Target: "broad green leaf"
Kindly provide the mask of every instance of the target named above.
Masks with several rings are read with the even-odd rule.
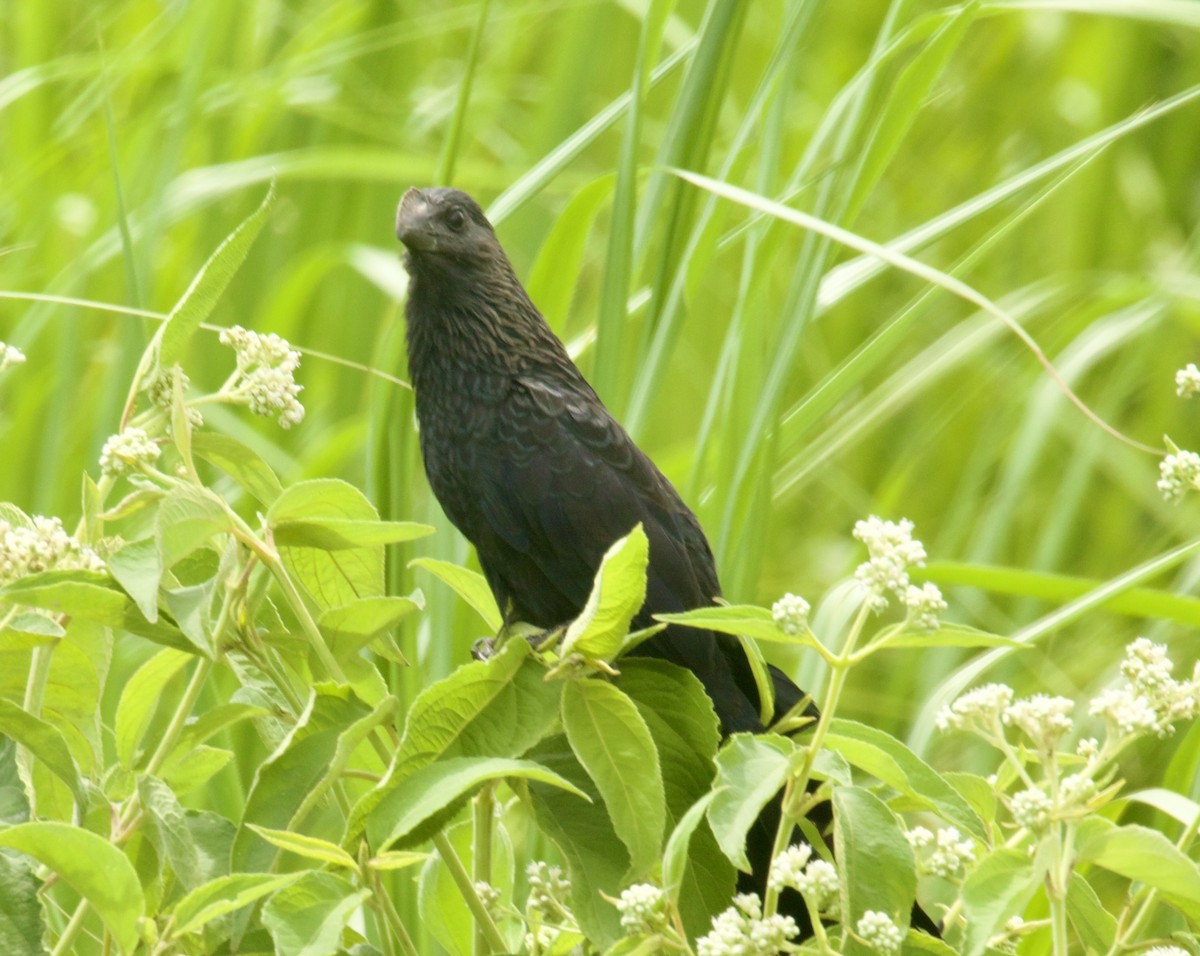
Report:
[[[487,661],[468,663],[420,693],[408,711],[404,735],[386,779],[356,803],[346,830],[349,838],[358,835],[369,812],[410,775],[439,758],[491,756],[509,758],[524,756],[558,718],[562,682],[544,681],[545,668],[532,658],[527,641],[516,640],[507,642],[498,655]]]
[[[562,656],[577,653],[591,659],[610,660],[620,650],[631,621],[645,601],[649,547],[645,532],[640,522],[630,533],[616,542],[606,551],[595,577],[590,595],[582,611],[569,625],[562,646]]]
[[[407,616],[423,607],[423,600],[418,590],[412,597],[395,597],[383,596],[363,598],[342,606],[322,611],[317,622],[335,658],[342,661],[352,656],[379,636],[388,632]]]
[[[252,448],[223,433],[207,430],[195,431],[192,437],[192,449],[195,454],[218,468],[230,477],[262,505],[269,507],[282,492],[282,486],[274,472],[264,459]]]
[[[295,882],[304,876],[303,872],[279,876],[263,873],[237,873],[217,878],[188,893],[174,908],[176,927],[173,934],[177,937],[181,937],[197,931],[213,920],[229,914],[263,897]]]
[[[295,829],[294,817],[297,811],[326,776],[337,753],[341,733],[372,712],[349,689],[319,684],[312,691],[305,709],[292,729],[271,755],[259,765],[247,797],[240,830],[234,844],[232,858],[234,870],[249,871],[269,868],[277,854],[274,848],[249,830],[246,824],[253,823],[272,829]]]
[[[503,623],[503,618],[492,593],[483,575],[447,561],[431,558],[418,558],[409,562],[409,567],[418,567],[424,569],[448,585],[473,608],[493,631],[499,631]]]
[[[609,945],[622,935],[617,911],[601,894],[616,898],[627,881],[631,858],[615,832],[599,791],[572,751],[564,735],[558,734],[542,742],[529,753],[530,757],[573,783],[593,800],[590,804],[563,790],[532,783],[528,787],[539,829],[554,841],[568,862],[571,885],[571,909],[588,938],[596,947]]]
[[[1162,788],[1151,788],[1124,795],[1120,799],[1146,804],[1166,814],[1187,827],[1194,827],[1200,811],[1200,804],[1182,794]]]
[[[161,590],[161,594],[167,609],[178,625],[181,633],[203,654],[211,659],[214,655],[211,611],[212,599],[217,582],[214,578],[199,584],[186,587]]]
[[[815,647],[817,643],[815,638],[807,632],[795,635],[783,631],[775,622],[770,609],[749,605],[720,605],[709,607],[704,607],[681,613],[654,615],[655,619],[664,622],[749,637],[770,642]]]
[[[1038,889],[1042,879],[1028,853],[1013,849],[1000,848],[985,857],[975,869],[968,874],[962,889],[963,911],[968,926],[964,951],[966,956],[979,956],[986,951],[988,939],[995,935],[1009,918],[1023,914],[1025,905]]]
[[[146,829],[161,859],[168,861],[180,885],[188,889],[194,889],[201,876],[200,854],[187,823],[185,812],[172,789],[156,777],[144,776],[138,779],[138,793],[146,821]]]
[[[868,909],[895,915],[901,928],[907,928],[917,884],[914,855],[899,821],[884,803],[863,787],[834,787],[833,794],[835,855],[840,872],[840,912],[850,915],[846,922],[854,924]],[[844,953],[865,955],[874,951],[850,937],[843,942]]]
[[[666,830],[674,835],[680,821],[695,809],[696,803],[710,793],[715,770],[714,758],[720,741],[719,724],[711,701],[697,677],[690,671],[659,659],[623,658],[617,686],[632,699],[651,734],[660,762],[666,806]],[[673,888],[687,932],[696,936],[708,931],[712,913],[724,908],[735,890],[736,872],[720,849],[706,822],[701,821],[698,831],[681,838],[678,885]]]
[[[27,822],[0,830],[0,847],[9,847],[27,854],[57,873],[87,901],[104,922],[123,953],[132,953],[138,941],[138,920],[144,915],[145,899],[135,871],[126,855],[106,840],[88,830],[58,822]]]
[[[0,899],[5,902],[0,908],[0,952],[16,954],[44,952],[43,937],[45,929],[39,892],[44,883],[36,877],[34,863],[19,854],[0,854]]]
[[[280,545],[318,548],[325,551],[337,551],[378,546],[405,542],[432,534],[435,529],[431,526],[414,522],[326,518],[280,520],[272,526],[273,537]]]
[[[262,827],[247,823],[248,828],[276,847],[309,859],[316,860],[341,868],[356,869],[358,864],[349,854],[338,845],[325,840],[299,833]]]
[[[585,794],[564,778],[533,761],[482,757],[459,757],[439,760],[411,774],[400,787],[393,789],[367,818],[367,833],[373,848],[386,849],[395,844],[413,845],[427,839],[460,808],[464,800],[487,781],[513,778],[531,780],[561,788],[587,799]]]
[[[47,571],[23,577],[0,588],[0,600],[9,604],[43,608],[61,614],[80,616],[112,626],[119,626],[130,603],[125,595],[112,587],[107,575],[85,571]]]
[[[163,570],[157,542],[154,538],[146,538],[139,541],[128,542],[110,556],[107,561],[109,572],[133,600],[149,622],[153,623],[158,620],[158,592]]]
[[[226,749],[202,745],[191,748],[186,754],[176,751],[173,757],[164,764],[160,772],[161,778],[178,794],[183,795],[205,784],[224,768],[234,757],[233,751]]]
[[[716,756],[717,769],[714,798],[708,809],[707,818],[718,843],[725,855],[734,866],[746,872],[751,868],[745,850],[746,836],[765,805],[783,788],[791,770],[791,758],[797,747],[791,739],[771,734],[739,734],[731,736]]]
[[[87,796],[78,767],[60,730],[53,725],[29,713],[9,700],[0,698],[0,735],[10,738],[25,748],[50,771],[67,785],[79,806],[86,806]]]
[[[133,769],[143,737],[158,707],[161,695],[166,685],[193,658],[189,655],[172,649],[163,649],[145,662],[124,685],[116,711],[114,735],[117,755],[124,769]]]
[[[230,519],[221,502],[211,492],[188,485],[176,486],[160,503],[155,519],[155,536],[162,568],[169,568],[207,543],[216,535],[231,530]]]
[[[648,728],[633,702],[616,687],[602,680],[584,679],[567,681],[562,696],[562,721],[571,747],[600,792],[616,833],[630,853],[632,876],[643,876],[660,857],[665,825],[664,791],[659,757]]]
[[[1071,872],[1066,903],[1068,915],[1071,923],[1088,952],[1108,953],[1113,944],[1116,936],[1117,922],[1115,917],[1109,913],[1088,881],[1077,872]]]
[[[321,608],[342,606],[364,597],[384,595],[384,544],[376,540],[365,546],[354,546],[331,553],[322,546],[307,543],[287,545],[280,544],[280,553],[289,571],[309,592]],[[273,503],[268,513],[268,523],[273,530],[290,523],[307,527],[325,522],[348,522],[356,528],[378,523],[378,512],[360,490],[345,482],[333,479],[316,479],[289,486]],[[337,534],[338,541],[345,541],[346,537]]]
[[[888,635],[880,638],[876,647],[880,650],[902,648],[927,647],[1007,647],[1020,650],[1028,646],[999,635],[993,634],[963,625],[944,623],[935,631],[922,631],[909,629],[900,624]]]
[[[1140,825],[1101,825],[1089,831],[1087,840],[1081,837],[1078,853],[1081,862],[1090,862],[1135,881],[1141,881],[1170,895],[1194,903],[1200,903],[1200,867],[1160,832]]]
[[[158,344],[158,364],[165,368],[181,360],[191,337],[209,315],[235,273],[241,265],[266,219],[267,212],[274,200],[275,189],[273,181],[267,194],[258,208],[239,225],[217,248],[194,278],[191,284],[171,311],[156,337]]]
[[[902,743],[883,731],[857,722],[838,718],[832,721],[825,746],[841,754],[851,764],[865,770],[956,826],[979,839],[986,840],[986,830],[978,815],[955,789]]]
[[[694,803],[676,825],[667,842],[663,855],[662,876],[663,889],[671,901],[678,903],[687,864],[689,844],[698,826],[703,820],[714,794],[710,791]]]

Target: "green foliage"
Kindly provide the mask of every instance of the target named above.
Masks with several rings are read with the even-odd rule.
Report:
[[[223,0],[193,6],[125,0],[110,5],[17,4],[4,22],[0,118],[0,444],[0,519],[19,532],[41,527],[33,512],[81,517],[57,560],[0,569],[0,950],[7,952],[562,952],[580,942],[616,953],[686,951],[728,904],[748,822],[780,786],[795,817],[829,799],[842,915],[807,951],[865,952],[854,921],[872,909],[905,926],[912,892],[948,924],[944,944],[910,931],[903,952],[1123,952],[1159,943],[1195,948],[1200,733],[1108,735],[1094,758],[1005,724],[959,738],[934,732],[942,707],[985,680],[1099,702],[1122,647],[1144,632],[1193,667],[1197,560],[1194,500],[1170,510],[1154,487],[1154,460],[1086,417],[1072,397],[1125,434],[1179,456],[1195,437],[1170,384],[1197,337],[1194,145],[1200,90],[1200,20],[1191,2],[884,4],[686,0],[637,4],[443,3],[407,5]],[[533,650],[514,621],[490,660],[462,665],[477,637],[493,638],[505,619],[423,482],[396,314],[405,284],[386,223],[407,185],[451,179],[485,199],[519,272],[603,396],[698,511],[735,604],[663,619],[758,641],[822,706],[820,722],[792,714],[763,736],[724,741],[694,676],[622,654],[651,633],[625,634],[644,593],[645,538],[616,543],[583,615]],[[846,528],[868,510],[909,513],[946,560],[912,575],[947,589],[956,619],[933,631],[889,618],[873,631],[856,615]],[[237,406],[297,425],[299,353],[262,341],[274,379],[216,345],[212,332],[236,324],[284,335],[303,350],[304,430],[282,433],[248,424]],[[635,931],[612,903],[634,878],[665,890]],[[823,599],[801,627],[761,606],[798,582]],[[907,841],[921,824],[975,855],[957,871]],[[1032,829],[1015,821],[1016,795],[1037,788],[1058,808]],[[1091,788],[1073,797],[1054,788],[1080,774]],[[754,656],[767,718],[770,677]]]

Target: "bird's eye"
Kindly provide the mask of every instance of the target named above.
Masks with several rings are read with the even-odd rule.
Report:
[[[466,222],[466,216],[464,211],[458,208],[452,208],[447,213],[445,219],[448,226],[454,231],[461,231]]]

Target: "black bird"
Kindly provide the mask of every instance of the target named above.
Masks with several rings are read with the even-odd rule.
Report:
[[[607,410],[525,292],[482,210],[465,192],[447,188],[413,189],[403,195],[395,223],[410,279],[406,309],[409,371],[414,389],[422,453],[429,483],[448,517],[472,544],[506,622],[523,621],[547,629],[569,622],[583,609],[605,550],[641,521],[650,542],[646,603],[632,624],[640,629],[653,623],[652,615],[711,605],[721,593],[712,552],[698,521],[670,483]],[[724,734],[763,731],[757,688],[744,651],[733,636],[673,626],[641,645],[638,652],[665,659],[695,672],[712,701]],[[756,874],[740,880],[740,889],[762,892],[778,808],[769,806],[748,849]],[[772,668],[776,720],[805,697],[782,672]],[[810,931],[803,905],[789,907],[798,923]]]

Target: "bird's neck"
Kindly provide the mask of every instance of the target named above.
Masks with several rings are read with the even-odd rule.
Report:
[[[409,371],[417,392],[461,379],[462,374],[484,378],[497,376],[512,377],[522,374],[539,354],[566,352],[525,292],[507,260],[495,262],[481,284],[477,269],[459,271],[454,262],[432,261],[409,254],[410,279],[406,312]]]

